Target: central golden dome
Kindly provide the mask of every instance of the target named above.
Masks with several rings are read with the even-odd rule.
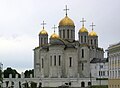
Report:
[[[64,17],[66,18],[64,18],[59,22],[59,26],[74,26],[74,22],[67,16]]]
[[[89,36],[97,36],[97,33],[92,30],[89,34]]]
[[[58,39],[59,37],[60,36],[55,33],[53,33],[50,38],[54,39]]]
[[[88,32],[88,31],[83,25],[82,28],[78,31],[81,32]]]
[[[45,30],[44,28],[40,31],[39,36],[40,34],[43,35],[47,35],[48,34]]]

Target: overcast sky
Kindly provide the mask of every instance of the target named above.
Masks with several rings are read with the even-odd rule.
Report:
[[[120,42],[120,0],[0,0],[0,62],[2,62],[4,66],[4,68],[9,67],[15,68],[16,69],[21,72],[25,70],[26,69],[32,69],[33,67],[33,59],[34,61],[33,54],[33,49],[38,46],[38,35],[42,27],[41,23],[44,19],[47,25],[45,27],[46,31],[49,33],[49,37],[53,32],[53,29],[51,29],[55,23],[56,26],[58,26],[59,22],[65,15],[65,11],[62,10],[66,7],[64,6],[67,5],[70,10],[68,12],[68,16],[74,21],[75,25],[76,37],[76,41],[78,38],[78,31],[81,27],[81,23],[80,22],[83,17],[86,21],[85,26],[88,30],[89,31],[91,31],[91,27],[89,26],[93,21],[96,26],[94,27],[94,31],[98,34],[99,40],[99,46],[105,49],[107,49],[109,45],[115,43]],[[57,34],[58,33],[58,29],[56,29]]]

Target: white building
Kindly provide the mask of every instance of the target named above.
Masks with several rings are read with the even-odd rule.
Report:
[[[75,40],[75,34],[76,36],[75,30],[75,26],[74,21],[70,19],[66,13],[65,17],[61,20],[59,21],[58,32],[59,35],[56,34],[54,30],[54,33],[48,38],[48,35],[48,34],[44,27],[44,23],[45,24],[43,21],[43,27],[39,34],[39,46],[34,49],[34,77],[37,78],[50,78],[48,79],[57,78],[90,78],[91,69],[90,67],[90,63],[94,58],[98,58],[103,59],[104,55],[104,52],[102,47],[101,49],[98,45],[98,36],[95,31],[94,33],[93,26],[94,26],[92,22],[92,31],[90,32],[85,28],[84,24],[85,20],[83,18],[82,21],[83,22],[82,26],[78,32],[78,40]],[[49,39],[49,43],[48,40]],[[66,9],[67,11],[67,8]]]
[[[99,58],[93,58],[93,60],[91,60],[90,64],[91,62],[90,66],[91,64],[91,76],[95,78],[103,78],[101,79],[105,78],[108,78],[109,73],[108,68],[108,58],[100,59],[101,58],[97,59]]]
[[[120,88],[120,43],[118,43],[116,44],[111,45],[108,47],[109,61],[109,83],[108,84],[109,88]]]

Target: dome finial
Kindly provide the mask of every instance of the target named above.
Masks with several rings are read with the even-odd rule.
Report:
[[[66,11],[66,17],[67,15],[67,10],[70,10],[66,7],[68,6],[66,4],[64,11]]]
[[[60,36],[55,33],[55,30],[57,27],[55,25],[51,28],[54,29],[54,33],[52,34],[50,38],[54,39],[58,39],[59,37]]]
[[[51,28],[54,29],[54,34],[55,32],[56,27],[57,28],[55,25]]]
[[[44,22],[40,24],[43,25],[43,29],[44,29],[44,25],[45,25],[47,24],[43,21]]]
[[[95,26],[92,21],[92,24],[90,25],[92,28],[92,32],[93,30],[94,25]]]
[[[84,28],[84,22],[86,22],[86,19],[85,21],[83,17],[81,22],[80,20],[81,23],[82,21],[82,25]]]
[[[91,25],[90,25],[92,28],[92,30],[89,34],[89,36],[93,36],[91,37],[97,36],[96,32],[93,31],[93,27],[95,26],[93,23],[93,21]]]

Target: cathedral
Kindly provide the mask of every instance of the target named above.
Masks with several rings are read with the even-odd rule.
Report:
[[[78,40],[75,39],[75,34],[76,36],[75,29],[75,25],[73,20],[68,16],[67,11],[68,10],[66,6],[65,12],[66,10],[66,14],[64,18],[59,21],[58,30],[58,36],[55,32],[55,28],[56,28],[54,25],[54,33],[48,39],[48,33],[46,29],[44,27],[45,23],[44,22],[42,23],[43,27],[39,34],[39,46],[34,49],[34,77],[37,78],[90,78],[91,74],[90,62],[94,59],[92,58],[104,58],[104,50],[98,46],[98,36],[96,32],[94,31],[93,26],[96,26],[92,24],[92,28],[91,32],[87,32],[89,31],[86,29],[84,24],[85,20],[83,18],[82,21],[82,26],[77,33],[78,33]]]

